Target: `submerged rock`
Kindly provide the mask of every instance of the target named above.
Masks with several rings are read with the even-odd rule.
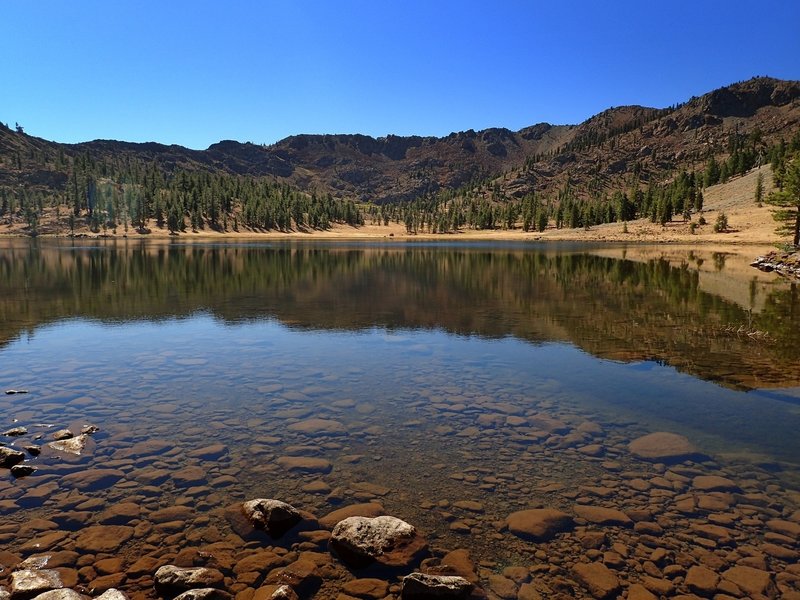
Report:
[[[328,529],[332,529],[341,521],[349,517],[375,517],[385,515],[386,511],[382,504],[374,502],[365,503],[349,505],[335,510],[320,518],[319,521],[320,525]]]
[[[468,598],[474,586],[468,581],[460,576],[434,575],[419,573],[413,573],[403,578],[401,596],[405,600],[424,600],[440,598],[453,599]]]
[[[264,530],[272,537],[276,538],[281,536],[302,520],[302,516],[297,509],[286,503],[278,500],[261,498],[244,502],[242,507],[246,517],[255,528]]]
[[[350,517],[341,521],[334,527],[329,543],[330,547],[343,562],[358,568],[367,566],[374,562],[391,567],[409,566],[427,550],[427,543],[413,526],[395,517],[387,516],[371,517]]]
[[[509,530],[520,538],[538,541],[545,541],[551,539],[558,533],[570,530],[574,525],[573,517],[563,512],[555,509],[542,508],[544,509],[531,509],[514,512],[507,517],[507,522]]]
[[[592,563],[578,563],[573,568],[573,573],[578,580],[590,593],[594,598],[601,599],[608,598],[612,596],[616,597],[621,588],[619,580],[615,574],[603,564],[598,562]]]
[[[698,450],[685,436],[668,432],[656,432],[635,439],[629,445],[630,452],[635,456],[642,459],[655,462],[678,462],[698,455]]]

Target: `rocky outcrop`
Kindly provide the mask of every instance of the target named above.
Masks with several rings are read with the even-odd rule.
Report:
[[[772,252],[765,255],[757,257],[750,265],[754,267],[766,272],[775,272],[791,279],[796,279],[800,278],[800,252]]]

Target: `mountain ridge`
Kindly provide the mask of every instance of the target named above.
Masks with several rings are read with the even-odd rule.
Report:
[[[695,169],[710,156],[725,156],[729,135],[757,135],[759,144],[775,143],[800,131],[800,81],[759,77],[717,89],[667,109],[630,105],[611,107],[578,124],[566,125],[539,123],[514,131],[501,127],[455,132],[443,137],[389,135],[377,138],[362,134],[296,134],[268,146],[222,139],[202,151],[162,143],[97,140],[65,145],[0,127],[0,187],[28,186],[58,192],[66,183],[69,165],[33,159],[37,153],[75,158],[84,155],[95,161],[139,161],[154,164],[168,176],[183,170],[272,178],[307,192],[321,192],[339,198],[376,203],[407,202],[481,181],[500,180],[501,197],[516,198],[532,193],[552,195],[569,180],[581,192],[619,189],[634,173],[640,181],[662,180],[680,169]]]

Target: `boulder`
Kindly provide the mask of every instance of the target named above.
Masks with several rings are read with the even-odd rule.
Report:
[[[696,447],[684,436],[668,432],[656,432],[638,438],[629,443],[629,450],[634,456],[648,461],[669,463],[678,462],[699,455]]]
[[[157,570],[154,577],[155,589],[161,593],[172,594],[178,594],[191,589],[218,588],[224,584],[224,576],[219,570],[203,567],[183,568],[172,565],[164,565]]]
[[[391,516],[380,516],[372,518],[355,516],[344,519],[334,527],[329,543],[331,550],[344,562],[356,568],[365,567],[375,562],[381,565],[391,567],[400,567],[409,566],[427,550],[427,544],[424,538],[417,532],[416,528],[402,520]]]
[[[242,506],[245,516],[255,528],[266,531],[271,537],[276,538],[280,537],[303,519],[299,511],[289,504],[278,500],[260,498],[244,502]]]
[[[430,575],[417,572],[404,577],[402,583],[401,597],[405,600],[427,600],[440,598],[447,599],[465,599],[469,597],[474,585],[460,576],[436,575]]]
[[[0,446],[0,467],[9,468],[21,462],[26,458],[24,453],[5,446]]]
[[[551,539],[558,533],[571,530],[574,525],[573,517],[559,510],[545,508],[543,509],[531,509],[514,512],[507,517],[508,528],[514,534],[521,538],[536,541],[545,541]]]
[[[11,437],[16,437],[26,435],[28,432],[27,428],[23,427],[16,427],[7,430],[3,432],[0,435]]]
[[[37,468],[33,466],[25,464],[18,464],[13,466],[12,466],[10,470],[12,475],[16,478],[24,477],[32,474],[36,472]]]

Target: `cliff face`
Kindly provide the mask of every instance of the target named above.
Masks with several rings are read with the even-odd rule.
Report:
[[[671,109],[626,106],[608,109],[578,125],[536,124],[516,132],[499,128],[454,133],[442,138],[413,136],[374,138],[363,135],[295,135],[268,146],[224,140],[202,151],[151,143],[140,144],[103,140],[71,145],[54,143],[0,127],[0,187],[30,186],[58,191],[66,185],[69,159],[81,156],[94,161],[121,162],[135,160],[153,164],[167,174],[183,169],[253,176],[269,176],[298,187],[341,197],[381,203],[412,200],[428,193],[457,188],[474,180],[505,176],[497,182],[508,196],[517,197],[533,191],[552,194],[568,177],[573,184],[611,189],[621,186],[634,170],[642,180],[661,178],[680,168],[699,168],[710,154],[724,155],[730,133],[753,134],[758,143],[765,145],[800,132],[800,82],[757,78],[710,92]]]

